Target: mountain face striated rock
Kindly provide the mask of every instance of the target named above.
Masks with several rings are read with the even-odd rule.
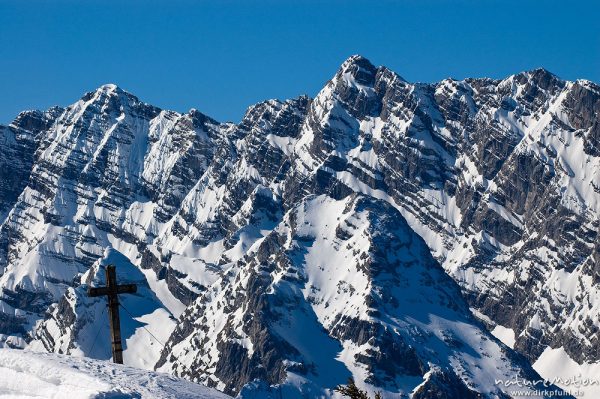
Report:
[[[116,258],[126,271],[124,275],[148,288],[130,305],[137,309],[127,344],[132,358],[148,350],[139,366],[166,370],[244,397],[331,395],[330,389],[350,376],[371,393],[380,388],[386,396],[441,397],[504,397],[510,392],[493,381],[513,377],[538,378],[530,366],[549,348],[560,348],[579,364],[599,361],[600,197],[600,87],[589,81],[565,82],[541,68],[502,79],[445,80],[435,84],[409,83],[385,67],[376,67],[361,56],[350,57],[314,99],[303,96],[289,101],[269,100],[249,108],[240,124],[220,123],[194,110],[186,114],[160,110],[113,85],[105,85],[68,107],[21,113],[9,127],[0,127],[0,341],[6,346],[35,347],[51,351],[106,358],[105,352],[91,351],[88,331],[95,330],[100,302],[84,297],[86,285],[101,282],[101,266]],[[493,338],[485,329],[510,331],[519,355]],[[165,339],[155,343],[141,325]],[[166,343],[164,351],[147,348]]]
[[[502,394],[494,379],[508,380],[515,376],[528,380],[535,379],[535,372],[509,349],[494,339],[471,315],[458,287],[433,258],[423,240],[411,230],[398,211],[382,200],[355,194],[340,201],[327,196],[308,197],[285,214],[280,223],[263,239],[252,246],[245,256],[229,267],[225,278],[185,310],[157,366],[160,370],[172,372],[217,388],[231,394],[237,394],[248,383],[258,379],[270,385],[253,391],[247,388],[244,397],[259,394],[263,397],[316,397],[328,394],[323,388],[345,383],[348,375],[390,395],[409,394],[435,365],[451,383],[452,389],[493,396]],[[486,370],[486,375],[473,376],[474,370]]]

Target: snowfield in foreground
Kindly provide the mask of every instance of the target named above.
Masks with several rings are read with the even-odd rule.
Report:
[[[147,371],[86,358],[78,358],[62,355],[7,349],[0,349],[0,398],[68,398],[73,399],[86,398],[150,398],[155,399],[166,398],[189,399],[225,399],[230,397],[212,389],[165,374]]]

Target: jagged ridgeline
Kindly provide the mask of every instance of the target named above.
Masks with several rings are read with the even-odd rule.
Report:
[[[506,397],[511,392],[496,380],[540,378],[532,367],[556,352],[581,368],[600,359],[599,322],[600,240],[598,234],[600,207],[600,88],[590,81],[563,81],[542,68],[501,79],[446,80],[432,84],[410,83],[385,67],[375,67],[362,56],[349,58],[313,100],[305,96],[285,101],[270,100],[250,107],[240,123],[220,123],[195,110],[185,114],[155,108],[113,85],[104,85],[67,108],[23,112],[8,127],[0,127],[0,338],[1,344],[109,360],[108,334],[96,334],[107,325],[104,300],[85,296],[87,285],[103,285],[103,266],[116,263],[119,280],[137,283],[139,293],[120,298],[131,314],[122,314],[125,364],[169,372],[244,398],[328,397],[351,376],[359,388],[385,397],[442,398]]]

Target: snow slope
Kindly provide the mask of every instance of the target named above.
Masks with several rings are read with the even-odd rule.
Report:
[[[215,390],[165,374],[146,371],[102,361],[60,355],[8,349],[0,349],[0,398],[23,399],[27,398],[62,399],[112,398],[185,399],[225,399],[230,397]]]
[[[539,372],[542,377],[566,390],[572,391],[579,391],[577,397],[586,398],[600,398],[600,362],[579,364],[569,357],[563,348],[547,348],[533,365],[534,369]]]

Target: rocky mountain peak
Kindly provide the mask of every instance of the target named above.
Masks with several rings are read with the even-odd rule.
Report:
[[[159,108],[152,106],[141,101],[134,95],[114,84],[104,84],[95,90],[87,93],[81,98],[79,107],[88,108],[92,113],[113,114],[125,113],[134,115],[138,115],[147,118],[151,118],[155,116],[160,112]],[[75,104],[71,107],[76,107],[79,105]]]
[[[193,121],[195,125],[203,125],[208,124],[216,126],[219,125],[219,122],[205,114],[194,108],[192,108],[187,114]]]
[[[350,79],[361,85],[370,86],[374,84],[377,72],[377,68],[366,58],[360,55],[353,55],[344,61],[336,75],[345,76]]]
[[[113,83],[106,83],[108,84],[104,84],[99,87],[98,87],[96,91],[111,92],[123,92],[123,90]]]
[[[89,101],[94,98],[100,98],[112,96],[117,96],[125,94],[126,92],[120,88],[115,84],[110,83],[108,84],[104,84],[92,91],[86,92],[82,98],[85,101]]]
[[[528,93],[532,93],[536,90],[540,90],[547,91],[551,93],[555,93],[558,90],[562,89],[565,85],[565,81],[549,71],[543,68],[537,68],[532,70],[519,73],[519,74],[514,75],[514,80],[519,84],[525,87],[525,89]]]

